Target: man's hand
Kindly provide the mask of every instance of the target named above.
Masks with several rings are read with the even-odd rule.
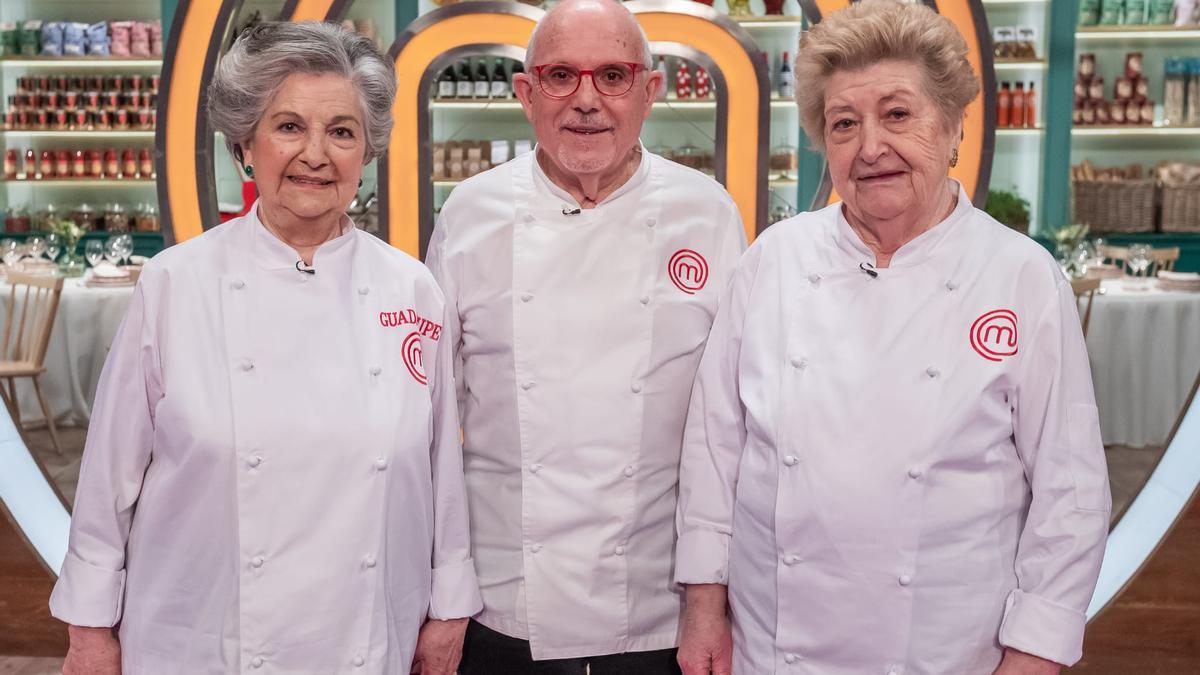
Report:
[[[69,648],[62,670],[63,675],[121,675],[121,648],[112,628],[103,628],[83,627],[71,625],[68,629],[69,635]]]
[[[994,671],[994,675],[1059,675],[1063,665],[1023,652],[1009,648],[1005,648],[1002,660],[998,668]]]
[[[420,629],[416,646],[413,665],[411,672],[423,675],[454,675],[461,659],[468,618],[448,620],[428,620]]]
[[[726,587],[718,584],[696,584],[687,586],[686,607],[677,659],[684,675],[732,675],[732,643],[731,626],[726,614]]]

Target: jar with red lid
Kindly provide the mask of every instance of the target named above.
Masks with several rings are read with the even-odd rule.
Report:
[[[139,170],[142,178],[151,178],[154,174],[154,164],[152,155],[149,149],[142,149],[139,153]]]
[[[37,169],[37,163],[35,151],[31,148],[26,148],[24,155],[24,178],[27,180],[31,180],[36,177]]]
[[[135,153],[132,149],[126,149],[122,154],[122,171],[123,177],[130,178],[136,178],[138,173],[138,168],[137,159]]]
[[[55,177],[54,154],[48,150],[42,150],[39,164],[40,178],[51,178]]]
[[[87,150],[88,177],[93,178],[102,178],[104,174],[104,165],[102,153],[97,149]]]
[[[107,149],[104,154],[104,174],[106,178],[119,178],[121,174],[120,169],[120,162],[116,149]]]
[[[68,176],[71,174],[70,153],[66,150],[59,150],[55,152],[55,170],[58,176]]]
[[[88,173],[88,167],[86,157],[84,151],[76,149],[73,154],[72,169],[72,175],[76,177],[86,177]]]
[[[5,154],[4,163],[4,172],[5,180],[16,180],[17,176],[18,152],[14,149],[8,149]]]

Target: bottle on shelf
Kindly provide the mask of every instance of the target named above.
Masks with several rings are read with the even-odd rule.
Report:
[[[795,97],[795,88],[794,75],[790,63],[789,53],[785,51],[782,56],[778,82],[778,97],[786,99],[790,99]]]
[[[709,76],[704,68],[697,66],[695,80],[695,97],[699,99],[708,99],[711,91],[710,80]]]
[[[477,60],[473,85],[473,94],[475,99],[486,99],[490,97],[491,91],[491,84],[485,57]]]
[[[680,59],[678,69],[676,75],[676,99],[690,98],[692,94],[691,74],[688,64],[686,60]]]
[[[437,97],[444,99],[453,98],[456,93],[456,80],[453,63],[445,68],[438,77],[437,86]]]
[[[1034,82],[1030,81],[1028,90],[1025,95],[1025,126],[1029,128],[1037,127],[1036,98],[1034,90]]]
[[[502,58],[496,57],[491,75],[490,92],[491,98],[496,99],[507,99],[511,97],[511,88],[508,76],[506,72]]]
[[[662,75],[662,82],[657,96],[658,100],[662,101],[667,99],[667,92],[669,84],[668,70],[663,56],[659,55],[654,69]]]
[[[1018,81],[1011,93],[1009,126],[1013,128],[1022,128],[1026,126],[1025,121],[1025,101],[1024,84]]]
[[[458,98],[472,98],[474,91],[469,61],[465,59],[458,62],[456,69],[456,76],[455,80],[456,84],[455,95]]]
[[[1012,99],[1008,82],[1002,82],[997,98],[997,111],[996,124],[997,128],[1006,128],[1010,126],[1010,116]]]

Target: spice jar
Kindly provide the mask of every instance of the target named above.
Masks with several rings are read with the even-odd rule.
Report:
[[[87,152],[88,176],[92,178],[102,178],[104,174],[104,165],[102,153],[98,150],[92,149]]]
[[[54,155],[50,150],[43,150],[40,157],[39,168],[40,173],[39,178],[51,178],[55,177]]]
[[[142,178],[151,178],[154,174],[154,164],[152,156],[149,149],[142,149],[139,153],[139,171]]]
[[[69,176],[71,173],[70,152],[66,150],[58,150],[55,154],[55,167],[56,173],[60,176]]]
[[[86,231],[94,229],[96,222],[95,212],[88,204],[84,203],[77,206],[75,210],[71,212],[70,219],[80,228]]]
[[[4,166],[4,172],[5,180],[15,180],[17,176],[18,152],[14,149],[9,149],[5,151]]]
[[[32,148],[26,148],[24,155],[24,179],[29,180],[36,178],[37,170],[37,164],[35,152]]]
[[[72,175],[76,177],[85,177],[88,172],[88,167],[85,155],[83,150],[75,150],[73,155],[72,168]]]
[[[136,178],[138,173],[138,166],[136,156],[132,149],[126,149],[122,154],[121,168],[123,177],[130,178]]]
[[[107,206],[103,217],[104,225],[104,229],[109,232],[120,233],[128,232],[129,228],[129,224],[127,215],[123,206],[118,203],[114,203]]]
[[[107,149],[104,154],[104,176],[107,178],[120,178],[120,163],[116,149]]]

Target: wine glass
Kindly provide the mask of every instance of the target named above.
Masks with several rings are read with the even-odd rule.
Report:
[[[1128,250],[1127,264],[1135,277],[1141,277],[1147,270],[1151,263],[1151,247],[1146,244],[1131,244]]]
[[[55,233],[48,233],[45,238],[46,252],[48,259],[53,262],[56,261],[62,250],[62,241],[60,236]]]
[[[0,245],[0,256],[7,268],[12,269],[14,266],[23,256],[20,245],[16,240],[10,239],[5,239]]]
[[[85,249],[84,254],[87,261],[91,267],[95,267],[104,257],[104,244],[101,240],[94,239],[89,241],[85,244]]]
[[[111,237],[104,241],[103,252],[103,258],[115,266],[119,264],[121,257],[121,247],[117,237]]]
[[[35,261],[40,259],[46,248],[45,239],[41,236],[31,236],[26,241],[29,254]]]
[[[132,235],[127,233],[116,236],[114,244],[123,264],[128,264],[128,260],[134,248]]]

